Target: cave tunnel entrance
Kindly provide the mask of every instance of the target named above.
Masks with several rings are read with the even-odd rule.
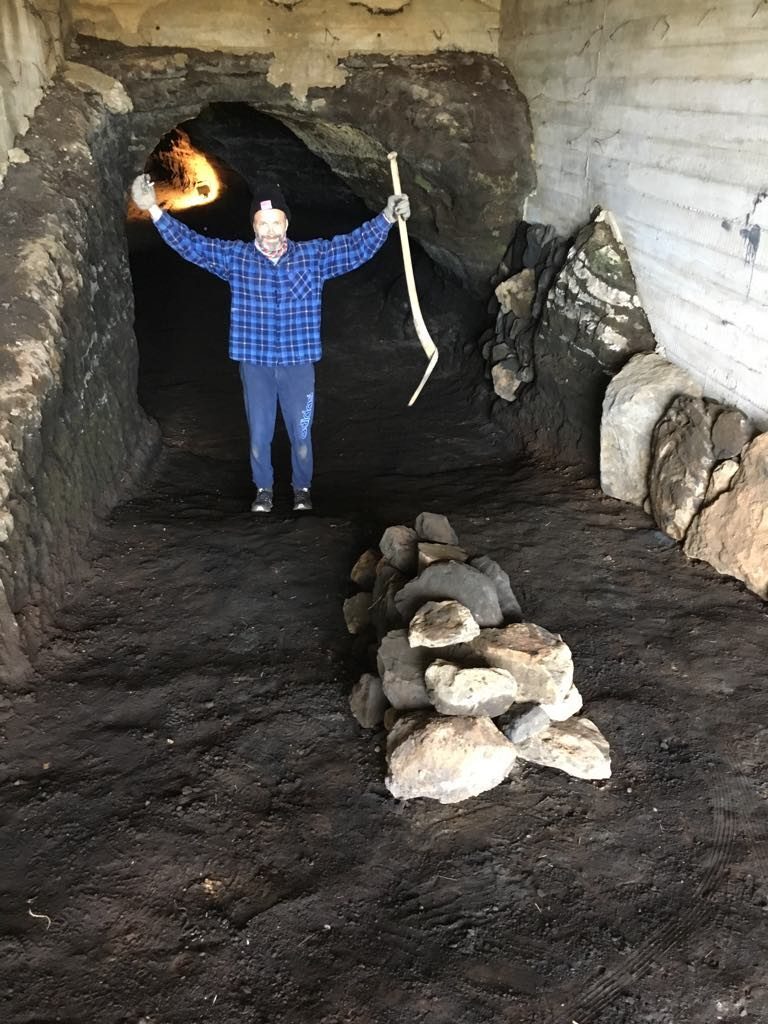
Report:
[[[411,320],[398,237],[394,230],[381,250],[365,266],[325,284],[323,308],[324,357],[316,367],[315,460],[318,495],[340,512],[344,502],[364,492],[366,481],[381,473],[423,471],[431,461],[440,469],[483,461],[482,439],[492,433],[485,404],[477,398],[487,391],[476,340],[489,319],[484,305],[414,244],[415,267],[425,316],[442,355],[438,370],[414,409],[405,406],[426,364]],[[139,396],[144,409],[160,423],[167,449],[230,470],[234,492],[244,497],[249,488],[247,431],[237,364],[228,358],[229,287],[224,281],[183,260],[164,243],[146,218],[131,210],[127,225],[140,357]],[[145,165],[156,184],[161,204],[188,226],[205,236],[249,240],[254,237],[247,219],[252,187],[260,183],[280,183],[291,208],[289,237],[296,241],[347,233],[380,211],[371,209],[283,123],[242,103],[215,103],[162,138]],[[288,438],[279,415],[274,450],[277,491],[288,490],[290,479]],[[203,156],[215,175],[212,184],[192,162]],[[189,466],[199,484],[200,469]]]

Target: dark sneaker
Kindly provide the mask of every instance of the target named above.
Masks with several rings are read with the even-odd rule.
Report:
[[[309,488],[301,489],[294,488],[294,498],[293,511],[308,511],[312,510],[312,504],[310,492]]]
[[[251,512],[267,513],[271,512],[273,508],[273,492],[271,489],[259,488],[257,491],[256,497],[251,506]]]

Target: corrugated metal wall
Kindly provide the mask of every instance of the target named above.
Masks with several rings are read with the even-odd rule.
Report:
[[[570,232],[598,204],[614,213],[633,264],[640,293],[660,347],[671,360],[689,369],[704,385],[705,393],[740,406],[768,429],[768,0],[534,0],[503,0],[500,52],[529,100],[535,137],[538,189],[528,202],[527,217]]]

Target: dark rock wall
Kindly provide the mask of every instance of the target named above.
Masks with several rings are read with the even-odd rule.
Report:
[[[483,292],[521,215],[525,199],[535,185],[527,104],[506,67],[492,57],[478,54],[441,53],[422,58],[374,57],[346,58],[347,82],[337,89],[312,89],[306,101],[298,101],[285,86],[276,88],[267,81],[269,57],[130,47],[79,38],[77,58],[121,80],[133,102],[131,151],[126,156],[126,177],[139,170],[160,137],[180,122],[195,116],[210,103],[245,103],[284,122],[373,209],[380,209],[392,189],[387,152],[398,150],[402,184],[414,200],[410,231],[436,260],[446,266],[476,292]],[[249,181],[257,175],[257,168],[232,166]]]
[[[40,633],[68,583],[80,572],[82,553],[95,515],[109,508],[143,469],[156,441],[156,432],[139,408],[136,398],[137,357],[133,331],[133,300],[124,241],[124,196],[121,173],[126,142],[123,115],[110,115],[99,100],[59,81],[39,107],[31,129],[22,142],[31,160],[9,171],[0,208],[0,484],[4,497],[0,538],[0,678],[7,685],[23,678]]]

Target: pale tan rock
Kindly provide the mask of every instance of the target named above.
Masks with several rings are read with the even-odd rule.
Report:
[[[437,711],[447,715],[461,715],[473,717],[495,717],[504,713],[516,700],[518,687],[514,677],[504,669],[485,667],[466,668],[438,659],[426,668],[425,679],[428,694]]]
[[[82,91],[98,94],[106,108],[113,114],[130,113],[133,109],[132,102],[121,82],[91,66],[67,61],[64,68],[63,75],[64,79]]]
[[[351,691],[349,699],[351,711],[359,723],[365,728],[374,728],[382,722],[388,706],[388,702],[383,692],[381,679],[375,675],[367,673],[362,675]]]
[[[404,574],[412,574],[416,572],[418,555],[417,546],[417,536],[415,530],[403,525],[389,526],[384,532],[379,544],[382,554],[387,562]]]
[[[732,480],[739,468],[740,462],[735,459],[727,459],[714,467],[710,479],[705,497],[705,505],[712,502],[729,488]]]
[[[354,635],[362,633],[370,624],[370,609],[372,597],[371,593],[361,592],[345,600],[343,606],[343,613],[348,631]]]
[[[24,164],[29,162],[30,160],[29,154],[24,150],[15,146],[8,151],[8,162],[14,164]]]
[[[535,294],[535,273],[533,269],[524,269],[524,270],[502,282],[495,288],[495,294],[501,308],[502,313],[506,314],[511,312],[517,317],[526,317],[530,315],[531,307]]]
[[[608,742],[594,723],[585,718],[573,718],[560,724],[555,722],[546,730],[516,745],[516,749],[521,759],[544,766],[555,768],[577,778],[596,780],[609,778],[611,774],[610,749]]]
[[[739,578],[760,597],[768,600],[768,433],[763,433],[753,440],[743,453],[740,467],[733,477],[730,488],[703,509],[690,527],[684,549],[687,556],[709,562],[718,572]]]
[[[573,684],[573,664],[570,650],[560,637],[532,623],[515,623],[499,629],[483,629],[479,635],[467,645],[470,652],[480,656],[488,666],[506,669],[514,678],[518,685],[517,702],[556,704],[564,698]]]
[[[446,804],[459,802],[495,787],[509,775],[515,765],[516,749],[487,718],[454,717],[450,718],[435,718],[411,727],[398,721],[388,737],[388,772],[386,784],[392,795],[399,799],[428,798]]]
[[[372,590],[376,579],[376,572],[380,559],[378,552],[373,549],[368,549],[362,553],[357,560],[350,573],[350,579],[359,586],[366,590]]]
[[[468,558],[466,551],[456,545],[421,542],[418,546],[418,566],[419,572],[437,561],[449,561],[466,562]]]
[[[450,600],[439,602],[426,602],[410,621],[408,639],[411,647],[440,648],[455,644],[468,642],[480,634],[480,628],[469,610],[457,601]]]
[[[540,705],[551,721],[561,722],[565,721],[577,714],[582,710],[583,704],[583,699],[581,694],[575,685],[572,685],[570,689],[561,701],[549,704],[545,703]]]
[[[493,385],[495,393],[504,400],[511,402],[516,399],[517,393],[522,385],[523,381],[518,375],[517,370],[506,366],[504,362],[500,362],[493,366],[491,372]]]

